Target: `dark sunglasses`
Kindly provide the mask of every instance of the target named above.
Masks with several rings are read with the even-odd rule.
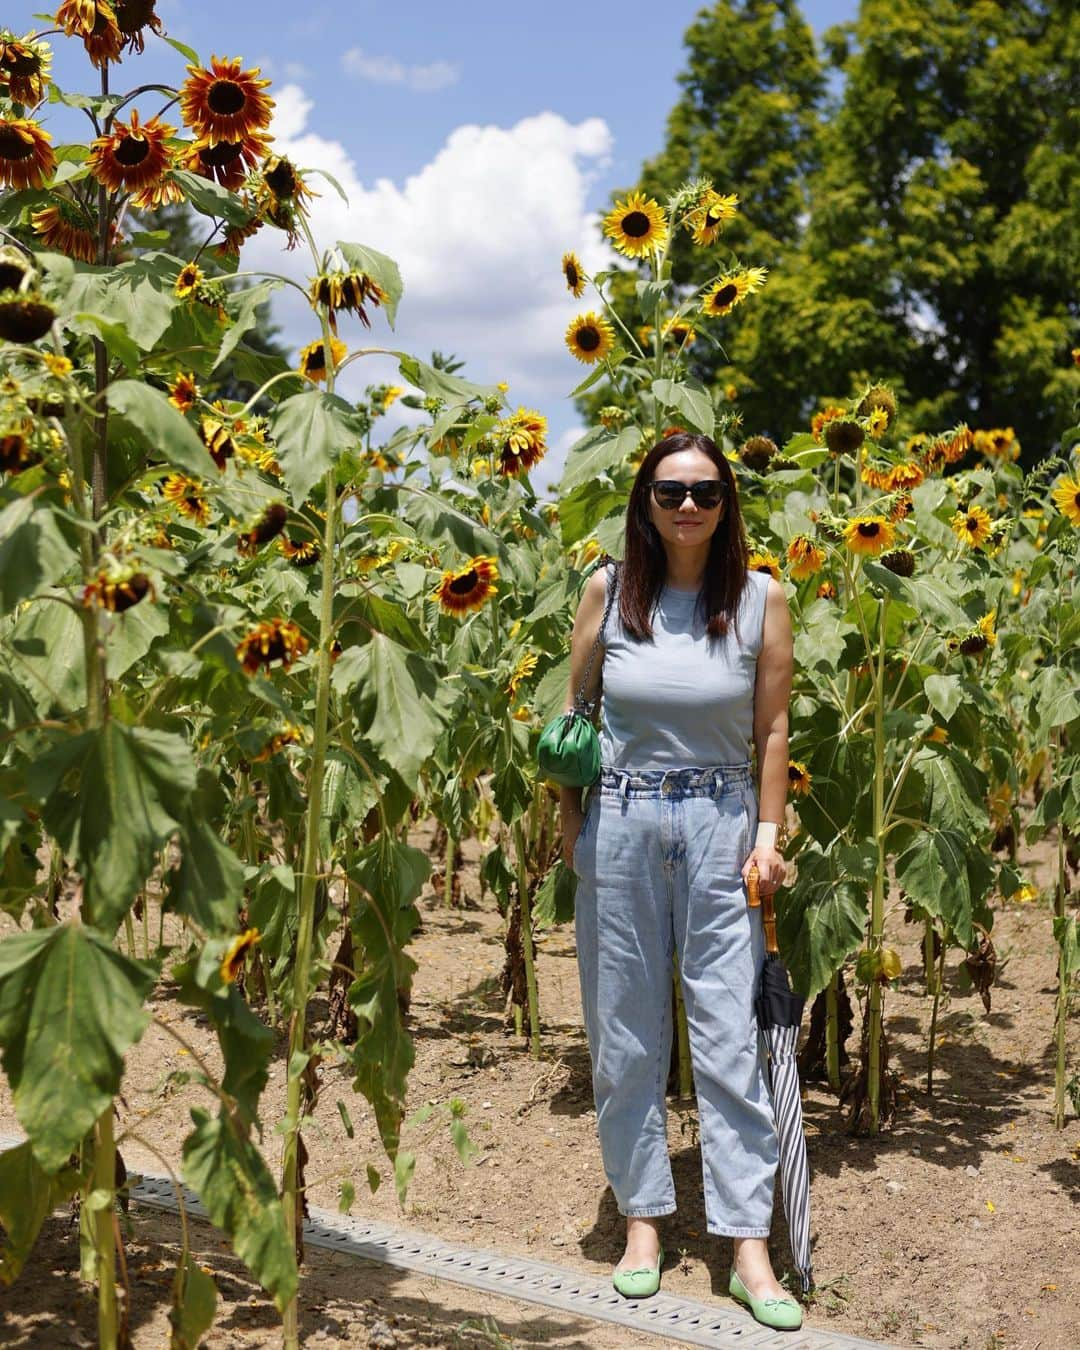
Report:
[[[700,480],[690,486],[676,480],[653,480],[650,484],[656,504],[664,510],[676,510],[681,506],[688,493],[692,496],[695,505],[705,510],[717,508],[726,496],[726,485],[721,479]]]

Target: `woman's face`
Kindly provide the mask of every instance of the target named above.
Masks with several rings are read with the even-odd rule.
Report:
[[[648,518],[655,526],[667,549],[708,549],[708,543],[727,509],[726,498],[712,509],[699,506],[688,492],[678,507],[673,510],[662,509],[656,502],[653,490],[650,486],[647,495]],[[715,463],[706,455],[697,449],[688,449],[665,456],[654,468],[652,481],[671,480],[688,485],[705,480],[720,481],[720,473]]]

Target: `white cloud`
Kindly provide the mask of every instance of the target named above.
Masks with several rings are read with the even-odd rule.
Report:
[[[550,111],[527,117],[509,127],[466,125],[454,129],[429,164],[400,182],[383,177],[366,184],[345,146],[306,129],[314,103],[298,85],[287,85],[275,91],[274,148],[302,167],[323,169],[340,183],[349,200],[347,205],[325,179],[313,176],[310,184],[321,193],[310,209],[313,234],[322,248],[340,239],[362,243],[391,255],[401,268],[405,289],[395,332],[375,310],[371,335],[345,317],[340,336],[354,345],[382,345],[411,351],[426,360],[434,349],[466,361],[461,374],[483,384],[508,380],[513,404],[537,408],[549,418],[551,450],[530,476],[539,493],[559,477],[578,414],[566,397],[584,373],[565,348],[563,334],[572,317],[592,303],[568,294],[559,265],[563,252],[574,249],[589,273],[610,264],[612,256],[586,203],[589,186],[609,161],[613,139],[603,119],[590,118],[575,124]],[[280,234],[265,228],[244,247],[243,267],[288,273],[301,280],[311,272],[303,249],[282,253]],[[316,336],[314,314],[292,290],[279,294],[274,314],[294,350]],[[346,391],[396,377],[396,362],[375,356],[346,370]]]
[[[440,60],[425,65],[421,64],[408,65],[392,57],[371,55],[358,46],[347,50],[341,59],[345,72],[375,83],[404,85],[416,92],[435,92],[458,83],[461,72],[460,66]]]

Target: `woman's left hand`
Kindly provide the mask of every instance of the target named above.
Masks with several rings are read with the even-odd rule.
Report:
[[[759,891],[763,894],[772,894],[783,884],[786,873],[786,866],[784,858],[774,847],[764,846],[755,846],[751,851],[742,868],[743,882],[748,884],[749,870],[756,864],[759,874]]]

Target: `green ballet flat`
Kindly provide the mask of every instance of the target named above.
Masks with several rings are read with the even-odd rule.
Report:
[[[660,1285],[660,1272],[664,1259],[664,1249],[661,1242],[655,1266],[613,1271],[612,1279],[615,1290],[627,1297],[647,1297],[656,1293]]]
[[[736,1271],[732,1268],[729,1281],[729,1291],[732,1297],[749,1306],[754,1318],[763,1324],[775,1329],[798,1329],[802,1323],[802,1311],[796,1300],[790,1297],[780,1298],[772,1297],[761,1299],[754,1297],[742,1282]]]

